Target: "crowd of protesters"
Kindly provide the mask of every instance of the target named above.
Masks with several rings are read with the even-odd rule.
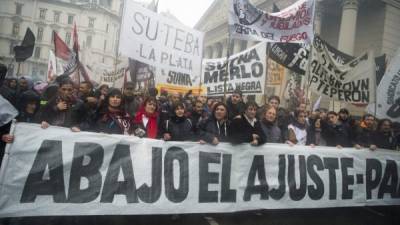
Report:
[[[217,145],[221,142],[229,142],[233,144],[248,143],[256,147],[265,143],[286,143],[291,146],[296,145],[347,147],[361,148],[398,150],[400,140],[399,125],[387,119],[377,120],[372,114],[366,114],[359,120],[353,119],[349,111],[344,108],[338,112],[330,111],[321,108],[311,112],[306,110],[306,104],[301,104],[293,111],[280,107],[280,97],[271,95],[265,105],[260,106],[252,101],[244,102],[242,94],[239,89],[227,97],[226,104],[222,99],[210,98],[201,95],[196,97],[190,92],[182,96],[177,93],[161,93],[159,97],[156,89],[151,89],[143,93],[136,92],[134,83],[127,82],[122,90],[102,85],[96,88],[89,82],[81,82],[79,86],[66,76],[58,77],[51,85],[33,85],[29,77],[24,77],[5,79],[0,89],[0,94],[18,109],[19,114],[16,120],[20,122],[39,123],[43,129],[53,126],[69,127],[73,132],[86,131],[137,136],[170,141],[193,141],[202,144]],[[1,143],[0,150],[3,154],[5,145],[13,141],[14,137],[9,134],[10,124],[0,127]]]

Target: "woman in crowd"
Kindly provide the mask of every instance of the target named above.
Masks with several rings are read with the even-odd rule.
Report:
[[[377,148],[387,149],[392,150],[396,150],[396,147],[397,141],[392,129],[392,122],[388,119],[383,119],[379,121],[378,125],[377,130],[374,135],[374,142]]]
[[[116,134],[131,135],[131,119],[129,115],[123,110],[123,100],[121,90],[112,88],[114,89],[110,89],[104,100],[104,104],[100,110],[98,119],[96,124],[98,132],[101,132],[111,134]]]
[[[167,120],[162,124],[161,131],[162,138],[166,141],[187,141],[192,140],[194,139],[193,126],[191,120],[186,117],[185,114],[185,107],[183,103],[179,102],[173,105],[173,107],[174,115]]]
[[[220,102],[215,105],[213,110],[211,116],[205,120],[201,121],[199,125],[199,136],[201,144],[208,143],[215,145],[219,144],[221,142],[228,142],[230,121],[228,119],[228,111],[227,107],[224,103]]]
[[[263,131],[265,135],[266,142],[269,143],[282,143],[281,136],[281,131],[276,122],[276,111],[275,107],[268,105],[266,105],[264,109],[265,109],[264,115],[261,122],[261,126]]]
[[[136,113],[133,124],[134,126],[134,135],[140,137],[145,137],[149,138],[156,139],[158,135],[158,129],[159,118],[157,102],[156,98],[152,97],[148,97],[143,103],[138,112]]]
[[[249,143],[253,146],[257,146],[261,145],[265,143],[265,135],[261,127],[260,122],[256,119],[256,115],[258,106],[255,102],[247,102],[244,109],[244,113],[234,118],[231,125],[231,142],[234,144]]]
[[[290,145],[306,145],[307,135],[306,117],[306,113],[303,111],[298,110],[294,112],[294,120],[292,123],[288,125],[288,138],[287,143]]]
[[[19,115],[17,117],[17,121],[20,122],[25,122],[32,123],[37,121],[36,115],[40,107],[40,97],[34,91],[30,90],[28,90],[21,95],[18,104]]]
[[[321,120],[320,118],[316,118],[314,119],[310,119],[309,121],[310,125],[307,131],[307,145],[326,146],[326,142],[322,135]]]

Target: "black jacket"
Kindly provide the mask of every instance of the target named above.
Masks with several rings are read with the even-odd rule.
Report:
[[[265,135],[258,120],[255,122],[254,127],[249,123],[243,114],[239,117],[236,117],[232,122],[230,129],[230,134],[231,134],[230,138],[232,143],[235,144],[246,143],[250,143],[253,139],[253,138],[252,134],[256,134],[259,136],[258,140],[258,144],[261,145],[265,143],[266,142]]]
[[[392,150],[396,150],[397,141],[396,138],[392,132],[387,132],[387,133],[376,131],[373,136],[374,140],[374,144],[379,148]]]
[[[63,111],[60,111],[57,109],[58,97],[55,97],[48,102],[44,107],[41,113],[41,117],[40,121],[45,121],[52,125],[67,127],[71,128],[75,126],[77,127],[81,127],[81,123],[83,123],[86,121],[87,117],[86,111],[83,103],[79,98],[69,104],[67,109]]]
[[[325,121],[321,121],[322,135],[326,142],[327,146],[329,146],[333,147],[339,145],[343,147],[352,147],[352,144],[350,138],[350,132],[349,127],[339,122],[338,124],[334,125],[330,124]]]
[[[161,136],[162,138],[164,134],[168,133],[172,136],[171,137],[170,141],[191,141],[195,140],[195,138],[193,130],[193,126],[191,120],[185,117],[180,117],[174,116],[169,119],[163,122],[163,123],[161,127]]]
[[[228,142],[229,133],[230,127],[230,121],[228,120],[222,123],[219,122],[212,116],[207,119],[200,122],[199,125],[199,139],[206,141],[208,143],[212,143],[212,142],[215,136],[219,141],[220,142]]]
[[[231,98],[229,98],[226,103],[228,111],[228,117],[231,121],[237,116],[242,114],[245,110],[245,104],[242,102],[236,103],[238,104],[233,104],[231,100]]]

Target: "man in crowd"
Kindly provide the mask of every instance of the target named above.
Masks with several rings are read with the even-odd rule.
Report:
[[[327,113],[327,115],[328,121],[322,120],[321,119],[322,135],[326,142],[327,146],[337,147],[339,148],[348,147],[352,147],[351,141],[349,135],[350,131],[348,127],[339,120],[337,112],[331,111]]]
[[[374,142],[375,124],[375,119],[373,115],[369,114],[365,114],[362,118],[362,120],[359,125],[356,129],[356,133],[354,147],[358,149],[365,148],[369,148],[374,151],[377,147]]]
[[[245,106],[245,105],[242,98],[242,92],[238,89],[236,89],[228,99],[227,102],[228,112],[228,116],[230,120],[231,120],[237,116],[242,114],[244,112]]]
[[[140,105],[140,101],[138,97],[135,94],[135,84],[132,82],[127,82],[124,87],[123,91],[124,107],[125,111],[131,116],[134,116],[138,110]]]

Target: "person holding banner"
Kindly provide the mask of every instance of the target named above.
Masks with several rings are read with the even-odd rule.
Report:
[[[230,126],[230,122],[228,118],[228,109],[226,105],[222,102],[218,102],[214,107],[211,116],[207,119],[200,122],[199,126],[199,130],[200,144],[208,143],[213,145],[217,145],[221,142],[228,142]]]
[[[267,143],[282,143],[281,136],[281,131],[276,122],[276,111],[275,107],[268,105],[266,105],[265,109],[264,116],[261,121],[261,126],[265,135],[265,138]]]
[[[339,121],[339,116],[336,112],[332,111],[331,111],[327,113],[327,121],[321,119],[322,136],[323,136],[326,141],[327,146],[335,147],[339,148],[348,147],[352,147],[351,138],[351,131],[348,125],[340,120]]]
[[[148,97],[143,103],[139,110],[136,114],[133,123],[133,127],[134,135],[140,137],[145,137],[155,139],[158,137],[158,132],[159,127],[158,125],[160,121],[159,115],[157,109],[158,107],[156,98],[152,97]]]
[[[359,125],[356,132],[356,138],[354,146],[355,148],[359,149],[364,148],[362,147],[368,148],[371,150],[376,150],[377,147],[374,142],[375,125],[375,119],[373,115],[369,114],[365,114],[362,118],[362,120]]]
[[[193,126],[191,120],[186,117],[185,114],[185,107],[183,103],[181,102],[177,102],[173,107],[173,111],[175,112],[174,116],[171,117],[162,124],[161,129],[162,138],[166,141],[186,141],[193,140],[194,138]]]
[[[398,141],[394,134],[392,127],[393,126],[391,120],[387,119],[383,119],[378,122],[377,130],[373,136],[374,138],[374,142],[378,148],[392,150],[396,150],[397,145]]]
[[[258,146],[263,144],[266,142],[265,135],[261,126],[260,122],[256,118],[256,114],[258,106],[255,102],[247,102],[245,106],[245,110],[243,114],[236,117],[233,119],[231,127],[231,142],[234,144],[249,143],[253,146]]]
[[[294,121],[290,124],[288,126],[288,140],[285,142],[291,146],[296,145],[306,145],[307,137],[306,113],[303,111],[296,110],[294,113]]]
[[[73,95],[74,90],[73,88],[74,84],[72,80],[68,78],[60,79],[57,95],[50,100],[43,108],[43,110],[41,113],[41,127],[44,129],[48,128],[50,125],[68,127],[73,131],[80,131],[80,125],[86,118],[86,111],[82,101]]]
[[[97,127],[97,131],[110,134],[117,134],[130,135],[132,126],[131,125],[131,119],[128,113],[126,113],[123,107],[123,99],[122,94],[120,90],[112,87],[109,91],[104,101],[105,102],[99,114],[99,118],[96,123]]]
[[[237,116],[242,114],[245,110],[245,105],[242,98],[242,92],[238,89],[237,88],[227,100],[227,104],[229,115],[229,119],[232,120]]]

